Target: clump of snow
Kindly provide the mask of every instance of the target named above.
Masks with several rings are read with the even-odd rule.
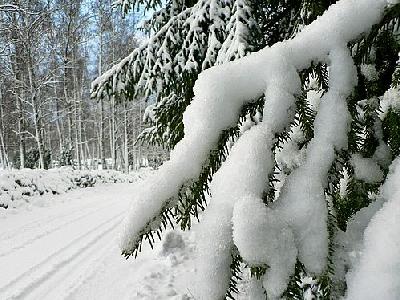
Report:
[[[145,110],[143,116],[143,122],[147,122],[154,123],[155,121],[155,104],[150,104],[152,105],[148,105]]]
[[[363,250],[359,262],[347,276],[348,290],[346,299],[350,300],[363,299],[370,300],[374,299],[397,300],[400,294],[400,183],[400,160],[396,159],[392,164],[391,171],[388,176],[388,181],[384,184],[381,195],[386,201],[381,209],[374,215],[364,233],[363,244]]]
[[[1,192],[0,197],[0,208],[7,208],[11,206],[12,205],[12,201],[13,199],[11,194],[7,193]]]
[[[385,93],[382,98],[380,103],[381,105],[381,111],[380,118],[383,120],[386,116],[390,109],[391,109],[397,112],[400,112],[400,92],[398,88],[389,88]]]
[[[239,292],[237,296],[237,300],[265,300],[266,298],[265,291],[262,285],[262,280],[258,279],[253,276],[251,276],[251,273],[249,269],[245,269],[242,273],[242,279],[238,284],[238,290]]]
[[[345,167],[343,170],[343,177],[340,179],[339,184],[339,194],[341,198],[344,198],[347,194],[347,187],[349,180],[349,174],[347,169]]]
[[[314,128],[315,134],[307,149],[305,162],[288,177],[280,195],[280,199],[275,203],[283,218],[289,223],[295,234],[300,260],[311,273],[320,273],[325,269],[328,250],[327,211],[324,194],[325,178],[334,159],[334,149],[339,149],[345,147],[347,140],[347,133],[349,117],[345,101],[346,97],[352,90],[351,84],[355,85],[355,68],[348,51],[344,49],[338,49],[330,54],[331,65],[330,70],[330,90],[323,97],[320,108],[315,120]]]
[[[297,252],[292,231],[279,214],[265,206],[259,198],[247,197],[236,203],[233,215],[233,236],[234,242],[246,262],[253,266],[268,266],[264,279],[263,285],[267,292],[268,298],[273,299],[278,298],[284,291],[290,276],[294,271],[297,256]]]
[[[251,118],[250,114],[248,114],[245,116],[245,120],[242,123],[239,129],[241,134],[242,134],[256,124]]]
[[[361,64],[361,72],[364,77],[369,81],[374,81],[378,79],[378,73],[375,67],[375,65],[371,64]]]
[[[306,98],[307,103],[309,103],[312,109],[316,112],[318,111],[319,105],[323,94],[323,90],[320,88],[317,75],[312,73],[309,77],[306,86],[307,93]]]
[[[278,149],[276,154],[275,159],[280,168],[285,172],[289,172],[301,165],[305,158],[305,146],[300,150],[298,145],[306,140],[300,126],[297,126],[292,126],[290,135],[290,139],[287,142],[283,144],[281,149]]]
[[[388,167],[390,165],[392,158],[392,154],[390,149],[388,145],[382,140],[380,140],[379,143],[378,147],[376,149],[372,158],[375,161],[380,165],[384,167]]]
[[[359,154],[353,154],[350,161],[354,169],[354,177],[367,183],[377,183],[382,181],[384,176],[383,172],[378,165],[373,159],[369,158],[364,158]]]
[[[232,228],[231,224],[232,210],[229,206],[222,204],[211,202],[204,214],[201,226],[199,227],[197,236],[198,242],[196,250],[196,280],[194,294],[196,299],[202,300],[213,299],[221,299],[221,295],[225,295],[230,279],[230,275],[231,253],[233,245],[232,238]]]
[[[322,90],[311,90],[307,91],[307,101],[311,106],[311,107],[314,111],[318,111],[318,110],[323,92]]]
[[[335,276],[338,281],[344,280],[347,270],[353,268],[358,262],[363,249],[363,236],[365,228],[367,227],[371,219],[375,214],[382,207],[383,203],[382,198],[377,198],[370,205],[360,210],[348,221],[346,231],[338,231],[338,232],[335,238],[335,252],[333,258],[335,269]]]
[[[231,223],[234,205],[240,199],[246,196],[246,191],[254,191],[258,197],[261,197],[268,174],[272,167],[271,148],[267,141],[271,141],[271,135],[265,133],[261,125],[256,125],[242,135],[236,144],[232,147],[231,154],[221,168],[215,175],[211,185],[212,198],[204,214],[199,229],[199,237],[197,260],[197,273],[198,281],[196,295],[199,299],[219,299],[225,294],[230,278],[231,253],[233,245],[232,236],[232,227]],[[262,166],[252,163],[261,159],[264,163]],[[267,143],[253,143],[260,140]],[[270,164],[265,164],[268,160]]]

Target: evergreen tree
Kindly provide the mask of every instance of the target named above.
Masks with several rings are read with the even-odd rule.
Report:
[[[353,230],[367,214],[369,220],[382,206],[382,199],[390,200],[393,193],[381,192],[389,189],[396,191],[395,183],[400,152],[400,102],[398,54],[400,45],[397,36],[400,13],[400,5],[386,0],[335,1],[231,0],[168,1],[162,9],[160,1],[120,0],[119,4],[124,12],[144,6],[147,10],[158,9],[143,26],[151,35],[147,41],[93,83],[92,94],[98,98],[117,97],[121,99],[134,99],[141,95],[156,94],[155,123],[139,139],[173,149],[170,160],[142,186],[122,241],[122,250],[125,257],[136,256],[145,239],[152,245],[168,225],[178,224],[183,229],[189,229],[193,218],[198,219],[200,211],[204,211],[200,235],[199,256],[203,263],[197,271],[202,282],[198,295],[199,299],[233,298],[244,270],[250,269],[253,290],[266,291],[270,300],[283,295],[291,299],[302,299],[306,293],[321,299],[337,299],[347,293],[346,270],[353,267],[348,256],[355,244]],[[362,243],[362,233],[356,241]],[[358,230],[363,232],[368,223]]]

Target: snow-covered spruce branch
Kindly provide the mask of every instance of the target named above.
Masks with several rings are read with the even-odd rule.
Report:
[[[264,265],[269,265],[263,284],[270,298],[274,298],[279,296],[285,289],[290,276],[294,270],[297,254],[299,259],[309,271],[317,275],[324,271],[328,254],[327,211],[324,192],[326,177],[329,169],[335,157],[335,149],[345,148],[349,121],[349,115],[345,101],[356,81],[356,71],[350,55],[344,44],[336,49],[332,50],[329,56],[330,64],[330,89],[323,99],[315,121],[315,136],[308,145],[305,162],[289,176],[284,187],[279,200],[273,203],[270,208],[265,207],[260,196],[256,198],[249,195],[236,200],[233,222],[233,235],[234,241],[244,259],[255,266]]]
[[[151,51],[151,45],[154,43],[162,43],[168,37],[165,37],[167,31],[176,20],[180,18],[187,18],[190,14],[191,8],[187,8],[179,14],[175,16],[162,27],[150,40],[134,50],[126,57],[102,75],[92,82],[92,97],[96,97],[100,98],[113,93],[117,93],[124,90],[127,84],[134,78],[138,81],[143,76],[141,70],[144,67],[140,65],[140,61],[139,56],[144,56],[147,64],[155,59]],[[126,78],[121,78],[124,70],[125,70],[127,75]],[[128,71],[131,67],[134,71]],[[146,68],[151,70],[151,66]]]
[[[162,27],[157,29],[156,34],[111,69],[92,82],[92,97],[103,97],[111,95],[124,93],[130,98],[136,95],[156,93],[158,98],[169,96],[171,87],[179,81],[187,81],[187,77],[196,78],[198,73],[216,64],[220,64],[246,55],[250,49],[247,40],[247,31],[256,27],[256,22],[251,16],[250,9],[244,0],[221,1],[215,0],[201,0],[191,7],[176,11],[175,15],[164,14],[160,16],[156,14],[153,18],[166,20]],[[185,82],[185,86],[194,84]]]
[[[388,3],[384,0],[343,0],[334,5],[321,17],[305,28],[294,38],[235,61],[206,71],[201,74],[194,88],[195,98],[184,114],[185,136],[172,152],[170,161],[166,162],[155,175],[142,184],[132,207],[121,242],[121,247],[126,255],[132,254],[138,246],[144,228],[155,228],[159,226],[158,213],[165,207],[173,207],[176,203],[176,196],[184,183],[198,177],[211,149],[217,144],[220,133],[225,129],[235,125],[241,108],[246,102],[265,95],[264,121],[247,132],[237,141],[225,163],[215,175],[211,187],[212,198],[204,216],[201,243],[199,247],[199,277],[201,282],[199,294],[200,299],[219,299],[224,297],[229,281],[230,252],[234,244],[232,238],[232,216],[234,221],[234,241],[241,254],[251,264],[267,264],[270,268],[266,273],[263,285],[271,297],[278,297],[285,289],[289,276],[293,273],[296,255],[311,273],[319,273],[325,268],[327,252],[327,231],[326,226],[327,212],[323,191],[328,170],[335,157],[334,151],[346,147],[348,116],[345,100],[356,82],[354,68],[346,44],[368,31],[372,25],[379,22]],[[283,188],[282,196],[269,208],[264,207],[260,199],[269,175],[273,168],[271,147],[274,141],[274,135],[285,129],[294,116],[294,96],[300,92],[301,85],[297,73],[309,66],[312,62],[321,62],[330,64],[330,88],[324,99],[315,122],[315,137],[308,146],[306,162],[291,175]],[[265,229],[265,237],[249,239],[248,231],[257,233],[256,227]],[[289,249],[286,259],[280,258],[281,252],[273,252],[283,247]],[[241,214],[234,214],[235,209],[249,214],[247,219]],[[250,222],[256,214],[258,222]]]
[[[142,187],[150,193],[142,193],[140,202],[144,205],[158,202],[157,208],[164,200],[176,195],[177,191],[184,182],[197,176],[202,165],[205,161],[209,151],[216,143],[221,131],[235,124],[239,110],[246,101],[259,97],[267,88],[267,81],[270,77],[272,81],[276,72],[273,64],[277,55],[283,57],[289,61],[295,69],[300,70],[308,66],[311,61],[320,60],[325,61],[330,49],[335,47],[338,43],[343,44],[369,29],[371,25],[379,21],[386,3],[385,1],[379,1],[371,5],[369,1],[364,0],[357,4],[347,1],[341,2],[333,7],[323,16],[304,30],[294,39],[263,50],[237,61],[218,67],[213,68],[201,74],[195,88],[196,97],[184,114],[185,132],[185,137],[171,153],[171,160],[163,165],[159,172]],[[352,25],[353,30],[348,30],[348,22]],[[359,22],[354,22],[355,16],[359,17]],[[205,135],[208,139],[198,139]],[[143,199],[153,199],[153,201],[147,201]],[[153,190],[153,186],[160,187]],[[276,116],[276,111],[271,114]],[[176,170],[182,172],[171,172]],[[166,176],[172,174],[177,176]],[[151,183],[152,179],[157,181]],[[310,49],[309,45],[314,45]]]

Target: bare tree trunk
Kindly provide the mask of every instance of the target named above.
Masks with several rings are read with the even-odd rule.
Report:
[[[25,168],[25,140],[23,130],[24,132],[24,123],[23,110],[21,98],[25,97],[24,96],[23,87],[21,90],[21,94],[17,96],[17,103],[16,103],[18,114],[18,126],[17,130],[19,146],[19,150],[20,166],[21,169]]]
[[[3,101],[2,92],[0,88],[0,144],[1,150],[0,148],[1,164],[3,169],[8,169],[9,165],[8,158],[8,153],[6,145],[5,146],[4,134],[5,130],[4,125],[3,119],[4,121],[3,105]]]
[[[112,99],[110,99],[109,104],[110,111],[109,126],[109,143],[111,158],[112,164],[111,168],[114,169],[114,158],[115,154],[114,149],[114,139],[113,120],[113,110]]]
[[[67,147],[68,147],[67,151],[72,151],[73,147],[73,121],[72,117],[73,111],[72,98],[69,93],[70,79],[71,68],[70,63],[71,63],[70,56],[70,36],[71,25],[72,21],[70,20],[68,24],[67,33],[67,40],[64,51],[63,64],[63,90],[66,107],[67,115]]]
[[[117,149],[116,140],[117,142],[116,136],[117,132],[116,123],[116,108],[115,97],[111,96],[110,102],[111,110],[111,120],[112,136],[110,136],[110,138],[112,142],[112,159],[113,169],[117,169],[116,159],[117,161]],[[110,22],[111,30],[111,39],[112,63],[116,62],[115,61],[115,30],[112,18],[111,18]],[[112,4],[110,0],[110,5]]]
[[[20,167],[21,169],[25,168],[25,150],[24,127],[23,100],[25,100],[25,93],[24,86],[21,85],[24,81],[23,75],[24,73],[22,68],[23,64],[22,59],[22,51],[20,43],[18,38],[18,34],[17,30],[18,26],[16,15],[13,15],[12,22],[13,23],[12,30],[12,40],[14,41],[15,53],[15,57],[12,61],[12,67],[14,72],[15,78],[15,83],[17,87],[15,91],[16,99],[16,106],[18,118],[17,127],[17,134],[18,138],[19,150]]]
[[[73,124],[72,117],[72,109],[71,100],[68,93],[68,61],[67,54],[65,54],[64,61],[64,70],[63,89],[65,101],[67,108],[66,107],[67,113],[67,133],[68,131],[67,139],[68,151],[69,151],[73,148],[72,145],[73,138],[72,135],[72,128]]]
[[[136,171],[137,168],[138,157],[137,148],[138,148],[136,142],[137,137],[138,133],[138,124],[137,119],[136,108],[137,102],[135,102],[132,106],[132,114],[131,112],[132,120],[132,150],[131,148],[132,154],[133,166]]]
[[[44,168],[44,160],[43,147],[41,131],[40,124],[40,117],[39,106],[37,102],[37,99],[34,75],[30,52],[28,49],[28,54],[27,61],[28,63],[27,67],[28,71],[28,75],[30,94],[30,104],[32,108],[33,116],[33,120],[35,132],[35,140],[37,144],[39,155],[39,168],[42,169]]]
[[[83,111],[82,107],[83,103],[84,87],[84,75],[82,71],[82,73],[79,92],[78,115],[79,119],[78,117],[79,124],[78,122],[80,149],[81,156],[84,166],[86,166],[86,151],[84,143],[84,130],[83,115]]]
[[[124,149],[123,154],[124,152],[125,173],[129,173],[129,146],[128,148],[129,143],[128,138],[129,140],[128,133],[128,117],[127,104],[125,99],[123,103],[124,115]]]
[[[110,113],[109,124],[109,133],[110,135],[109,140],[111,156],[112,164],[112,169],[116,169],[117,164],[116,163],[117,156],[116,137],[116,115],[115,104],[115,100],[113,96],[110,97],[109,104]]]
[[[4,133],[3,114],[3,105],[2,96],[1,85],[0,88],[0,162],[2,170],[7,168],[6,157],[6,152],[4,146]]]
[[[37,93],[35,85],[35,82],[33,68],[31,60],[31,56],[28,59],[28,74],[31,98],[31,103],[33,115],[33,120],[35,132],[35,140],[37,144],[39,155],[39,168],[41,169],[45,168],[44,157],[42,134],[40,110],[36,93]]]
[[[78,101],[75,94],[74,99],[74,124],[75,124],[74,128],[75,148],[75,157],[78,165],[78,169],[81,169],[81,154],[80,150],[79,131],[79,125],[78,106]]]
[[[0,149],[0,171],[1,169],[5,169],[7,168],[6,165],[4,156],[3,151],[4,150]],[[3,140],[2,133],[0,131],[0,139],[2,143]]]
[[[59,152],[62,153],[64,145],[64,141],[63,128],[62,121],[61,117],[60,112],[59,100],[57,96],[57,90],[56,85],[54,85],[54,89],[55,109],[55,113],[56,121],[55,119],[57,134],[58,136]],[[56,79],[54,76],[53,80],[56,81]]]
[[[142,100],[140,100],[139,103],[139,119],[138,134],[140,134],[142,130],[142,109],[141,104],[142,106]],[[142,165],[142,154],[141,143],[139,143],[138,146],[138,151],[139,165],[139,169]]]
[[[47,137],[47,148],[44,149],[47,149],[49,151],[50,157],[49,168],[53,168],[53,151],[51,135],[52,130],[51,127],[52,127],[51,123],[47,123],[49,124],[44,128],[44,136]],[[46,128],[47,126],[47,130]]]
[[[74,125],[75,151],[75,155],[78,165],[78,169],[81,169],[81,153],[80,128],[79,107],[80,103],[79,90],[79,85],[77,75],[77,69],[78,67],[76,61],[75,54],[74,56],[74,67],[72,72],[73,82],[73,103],[74,119],[75,127]]]
[[[104,109],[104,101],[102,97],[99,102],[100,110],[100,123],[99,144],[99,151],[100,156],[97,156],[100,158],[101,162],[102,169],[105,169],[106,165],[105,158],[105,151],[104,134],[105,130]],[[101,8],[99,12],[100,14],[100,46],[98,62],[98,73],[100,77],[102,73],[102,63],[103,41],[102,22],[103,14],[102,16],[102,11]]]
[[[92,167],[94,169],[98,169],[98,161],[94,159],[100,157],[98,144],[100,143],[98,143],[92,142],[92,160],[93,158]],[[96,153],[96,149],[97,151],[97,156]]]
[[[104,108],[104,103],[103,99],[100,99],[100,132],[99,136],[100,138],[99,142],[100,156],[101,161],[102,169],[105,169],[106,167],[105,152],[105,127]]]

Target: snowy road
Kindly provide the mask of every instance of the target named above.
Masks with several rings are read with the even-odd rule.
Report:
[[[188,273],[192,273],[184,250],[171,255],[161,255],[160,248],[153,251],[144,250],[137,260],[131,259],[126,261],[120,255],[116,240],[118,236],[121,224],[130,205],[129,201],[133,188],[133,184],[113,184],[78,190],[59,196],[52,196],[51,201],[39,197],[35,206],[30,210],[26,210],[0,217],[0,299],[190,299],[185,295],[190,293],[185,287]]]

